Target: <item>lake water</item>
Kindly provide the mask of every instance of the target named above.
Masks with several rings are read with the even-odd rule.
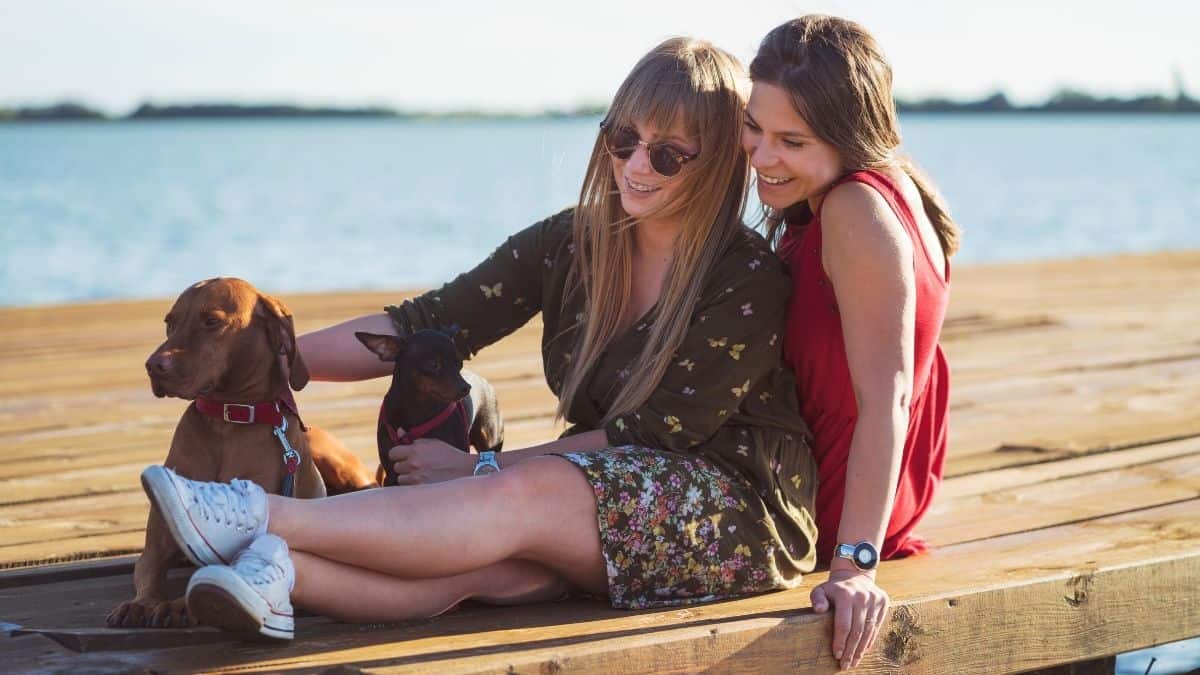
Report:
[[[174,296],[194,280],[220,275],[242,276],[272,292],[428,286],[449,278],[483,258],[504,236],[575,201],[598,118],[523,121],[279,120],[26,124],[0,124],[0,306],[121,298]],[[966,233],[957,264],[1200,247],[1200,119],[1141,116],[1010,116],[916,115],[902,118],[906,149],[934,176]]]

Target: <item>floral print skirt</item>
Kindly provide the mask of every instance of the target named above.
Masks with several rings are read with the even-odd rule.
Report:
[[[787,581],[776,568],[774,550],[779,544],[767,522],[766,507],[747,481],[725,472],[699,456],[624,445],[593,452],[567,453],[560,455],[581,468],[595,491],[601,543],[606,563],[610,600],[615,608],[634,609],[674,606],[717,600],[793,586],[800,580]]]

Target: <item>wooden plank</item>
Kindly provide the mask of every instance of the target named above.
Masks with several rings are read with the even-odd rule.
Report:
[[[939,488],[938,500],[946,500],[992,492],[998,490],[1105,471],[1130,466],[1142,465],[1173,458],[1197,455],[1200,451],[1200,436],[1190,436],[1180,439],[1158,443],[1138,444],[1127,448],[1099,451],[1067,460],[1051,461],[1011,468],[1007,468],[962,475],[945,480]]]
[[[81,579],[92,579],[119,576],[124,577],[131,574],[137,555],[124,555],[100,559],[76,562],[43,565],[18,569],[0,570],[0,589],[53,583]]]
[[[1160,505],[1200,498],[1200,462],[1195,454],[1155,462],[1090,473],[987,492],[936,501],[920,525],[920,532],[936,544],[957,543],[1022,532]]]
[[[861,667],[863,672],[1015,672],[1088,657],[1097,657],[1190,637],[1200,631],[1200,596],[1177,593],[1200,582],[1200,500],[1039,531],[953,546],[928,556],[883,564],[879,580],[897,602],[880,642]],[[736,668],[745,662],[762,671],[828,672],[832,664],[827,651],[830,617],[810,614],[807,591],[825,575],[813,574],[796,590],[674,610],[622,612],[594,603],[543,604],[524,608],[485,608],[404,626],[352,628],[312,619],[308,634],[301,630],[294,645],[274,648],[244,645],[232,652],[186,647],[135,654],[36,654],[44,668],[71,662],[80,667],[219,668],[237,664],[246,671],[347,664],[362,668],[408,666],[430,670],[553,670],[556,666],[619,665],[622,671],[668,662],[682,670]],[[96,589],[94,580],[85,587],[74,581],[23,592],[47,598],[74,597],[83,588]],[[0,640],[0,657],[13,664],[27,663],[27,652]],[[36,628],[26,617],[0,618]],[[87,601],[107,607],[93,594]]]
[[[144,548],[145,534],[143,522],[141,529],[123,532],[109,532],[86,538],[22,544],[7,546],[0,550],[4,553],[0,558],[0,570],[14,568],[71,562],[131,554],[140,552]]]

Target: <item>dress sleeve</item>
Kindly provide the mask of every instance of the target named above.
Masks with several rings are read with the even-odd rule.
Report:
[[[483,348],[516,331],[542,309],[543,275],[556,261],[561,245],[570,234],[573,210],[567,209],[510,237],[476,267],[439,288],[385,309],[400,335],[407,335],[422,329],[460,327],[455,339],[461,353],[468,358]]]
[[[791,285],[779,262],[764,245],[749,256],[739,256],[718,268],[715,278],[695,311],[690,328],[657,387],[638,409],[615,418],[604,427],[611,445],[631,444],[683,452],[710,439],[750,396],[771,397],[772,374],[780,367],[783,322]]]

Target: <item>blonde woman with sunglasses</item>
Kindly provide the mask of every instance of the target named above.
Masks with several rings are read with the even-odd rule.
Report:
[[[505,604],[556,599],[573,590],[606,596],[616,608],[642,608],[687,604],[794,586],[815,563],[814,465],[790,376],[780,365],[783,319],[790,283],[768,243],[741,223],[750,170],[738,141],[744,113],[743,70],[734,58],[704,42],[681,38],[666,41],[642,58],[620,87],[596,139],[577,205],[513,235],[479,266],[442,287],[396,306],[300,338],[300,349],[314,379],[349,380],[388,376],[392,367],[361,347],[355,331],[405,336],[419,329],[459,325],[458,348],[469,357],[542,313],[544,373],[569,428],[559,440],[498,455],[499,472],[475,477],[476,459],[436,440],[422,440],[390,451],[402,485],[318,500],[296,500],[270,495],[245,481],[226,484],[188,482],[160,466],[147,468],[144,483],[181,545],[205,565],[189,585],[189,606],[200,621],[290,640],[292,604],[346,621],[388,621],[438,615],[466,599]]]

